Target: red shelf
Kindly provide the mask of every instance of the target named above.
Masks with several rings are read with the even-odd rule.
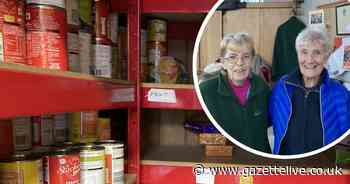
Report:
[[[142,108],[164,109],[173,109],[194,110],[200,110],[202,109],[199,102],[194,89],[193,85],[170,84],[159,84],[147,83],[143,83],[142,86]],[[176,99],[176,103],[151,102],[148,101],[148,94],[151,89],[166,89],[175,90]]]
[[[208,12],[217,1],[218,0],[165,0],[167,1],[161,0],[141,0],[141,12],[144,13],[204,13]],[[112,11],[120,12],[124,12],[128,9],[127,7],[131,5],[127,3],[129,2],[128,1],[120,0],[113,0],[111,1],[112,7]]]
[[[104,109],[126,108],[134,106],[135,86],[131,82],[98,78],[88,75],[69,72],[55,71],[25,66],[5,64],[0,64],[0,83],[4,86],[0,92],[0,99],[1,103],[0,118],[6,118],[15,116],[38,115],[46,113],[61,112],[70,112],[91,110]],[[134,92],[130,94],[133,90]]]

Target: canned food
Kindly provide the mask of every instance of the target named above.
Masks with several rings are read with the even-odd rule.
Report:
[[[42,168],[42,160],[40,159],[34,159],[36,158],[30,159],[25,156],[27,155],[21,154],[14,154],[13,157],[9,159],[4,161],[0,161],[0,183],[4,183],[29,184],[43,184],[43,180],[42,175],[43,177]]]
[[[61,35],[61,34],[54,32],[29,31],[28,31],[27,32],[27,55],[29,65],[37,66],[43,68],[62,70],[67,70],[67,59],[66,38]]]
[[[94,75],[102,77],[111,78],[112,76],[112,62],[111,64],[112,58],[112,49],[111,45],[98,44],[94,44],[93,47],[93,52],[92,50],[94,69]]]
[[[86,145],[88,146],[81,146],[80,153],[80,157],[81,179],[80,177],[81,184],[105,184],[105,148],[100,146]]]
[[[27,4],[32,4],[47,5],[59,7],[61,8],[65,8],[65,0],[27,0],[27,2],[26,0]]]
[[[152,41],[165,42],[167,41],[167,23],[165,20],[157,19],[151,19],[153,20],[149,20],[147,24],[148,37],[148,41]]]
[[[65,35],[67,31],[66,24],[66,19],[65,10],[60,8],[50,7],[52,6],[34,5],[28,5],[26,9],[26,20],[27,18],[26,26],[27,30],[32,31],[39,31],[37,30],[46,31],[53,31],[60,32],[64,35]]]
[[[107,29],[108,31],[107,26],[109,11],[109,1],[105,0],[94,0],[93,7],[93,21],[95,37],[98,38],[100,38],[108,40]]]
[[[28,117],[19,117],[12,120],[12,131],[14,143],[14,147],[16,151],[21,150],[26,150],[31,149],[32,145],[32,131],[31,127],[32,127],[30,118]]]
[[[53,138],[54,130],[54,126],[53,117],[50,115],[44,115],[42,116],[32,117],[33,133],[33,146],[49,146],[53,144],[54,142],[54,136]]]
[[[24,18],[25,12],[25,2],[21,0],[10,0],[4,1],[4,0],[0,2],[0,23],[2,24],[3,22],[12,23],[23,26],[25,21],[25,16]]]
[[[91,34],[86,32],[80,31],[79,32],[79,46],[80,48],[79,57],[81,72],[86,74],[90,74],[91,60],[91,50],[92,46],[91,41]]]
[[[79,52],[80,47],[79,40],[79,35],[78,33],[74,33],[70,32],[71,33],[67,33],[67,43],[68,51],[69,53],[73,53],[78,54]]]
[[[59,143],[64,142],[67,140],[68,136],[68,114],[66,113],[62,113],[60,114],[55,114],[54,117],[54,139],[56,143]]]
[[[92,28],[92,0],[79,0],[79,7],[80,25],[80,29],[85,30],[83,31],[91,32]]]
[[[112,13],[109,15],[108,22],[109,22],[108,25],[110,26],[107,26],[109,31],[108,30],[109,35],[108,33],[108,37],[112,42],[114,44],[116,44],[118,41],[118,26],[119,20],[118,20],[119,18],[118,13]]]
[[[66,7],[67,23],[68,25],[76,27],[79,27],[80,23],[79,18],[79,0],[66,0]]]
[[[124,146],[122,143],[112,140],[104,140],[106,141],[97,142],[96,144],[104,147],[105,149],[106,169],[106,184],[123,184],[124,174]]]
[[[98,137],[97,132],[97,118],[98,114],[99,113],[91,111],[93,112],[83,112],[73,113],[72,112],[71,117],[70,140],[74,143],[81,143],[94,142],[96,141]]]
[[[167,54],[167,47],[165,42],[149,42],[147,43],[148,53],[148,59],[149,63],[156,66],[157,67],[159,65],[160,59],[162,56],[166,56]]]
[[[2,28],[3,32],[0,37],[0,44],[4,44],[0,48],[0,61],[6,63],[10,63],[27,64],[26,55],[26,46],[25,31],[23,27],[16,25],[12,24],[4,23]]]
[[[49,155],[44,157],[44,174],[45,184],[79,184],[80,182],[80,156],[78,151],[75,151],[69,148],[57,148]]]

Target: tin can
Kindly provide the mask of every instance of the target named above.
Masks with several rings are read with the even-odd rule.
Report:
[[[42,115],[44,116],[40,116],[32,117],[33,133],[33,146],[49,146],[53,144],[54,142],[54,135],[53,137],[54,131],[54,127],[53,116],[51,115]]]
[[[118,29],[119,17],[118,13],[112,13],[109,15],[108,22],[109,22],[108,25],[110,26],[107,26],[109,31],[108,30],[109,35],[108,33],[108,38],[110,39],[113,44],[117,44],[118,40]]]
[[[31,149],[32,145],[32,130],[31,119],[28,117],[18,117],[12,120],[12,132],[14,143],[14,147],[16,151],[25,150]]]
[[[69,71],[74,72],[79,72],[77,73],[81,72],[79,57],[79,54],[73,53],[69,53],[68,55]]]
[[[112,58],[112,47],[111,45],[99,44],[97,43],[93,45],[92,56],[93,56],[94,74],[96,76],[110,78],[112,77],[112,62],[111,64]]]
[[[57,148],[47,156],[44,157],[44,183],[47,184],[79,184],[80,182],[80,158],[79,151],[68,148],[60,147],[62,148]]]
[[[106,184],[123,184],[124,176],[124,144],[113,140],[104,140],[106,141],[97,142],[96,144],[105,148],[106,169]]]
[[[153,65],[158,66],[160,61],[160,57],[168,55],[167,54],[167,46],[165,42],[149,42],[147,43],[148,57],[148,62]]]
[[[85,146],[81,146],[80,149],[80,163],[81,173],[80,178],[81,184],[105,184],[105,148],[100,146],[87,145]]]
[[[79,46],[80,48],[79,57],[81,72],[86,74],[90,74],[91,73],[90,70],[92,62],[91,61],[91,55],[92,55],[91,51],[92,47],[91,40],[91,34],[83,31],[79,31]]]
[[[77,33],[70,32],[68,33],[67,34],[67,43],[68,51],[69,53],[73,53],[78,54],[80,49],[79,38],[79,34]]]
[[[66,17],[65,10],[63,9],[49,6],[39,5],[28,5],[26,9],[26,27],[28,31],[39,31],[37,30],[46,31],[53,31],[60,32],[65,35],[67,31],[66,24]]]
[[[44,5],[57,6],[55,7],[65,8],[65,0],[26,0],[27,4],[31,4]]]
[[[66,8],[67,24],[70,26],[74,27],[79,28],[80,24],[79,15],[79,0],[66,0]]]
[[[12,183],[21,184],[43,184],[42,160],[41,159],[33,158],[27,158],[26,155],[22,154],[16,154],[11,158],[7,160],[1,161],[0,162],[0,183],[8,184]]]
[[[2,24],[3,22],[16,24],[17,25],[23,26],[25,22],[25,2],[21,0],[9,0],[5,1],[3,0],[1,1],[0,2],[0,23]]]
[[[167,23],[165,20],[157,19],[150,19],[152,20],[148,20],[147,25],[148,37],[148,41],[166,42],[167,40]]]
[[[94,34],[96,38],[100,38],[108,40],[107,25],[108,21],[109,9],[109,1],[105,0],[94,0],[93,7],[93,16]]]
[[[62,143],[66,141],[67,141],[68,137],[68,114],[66,113],[62,113],[58,114],[55,114],[53,118],[54,118],[54,141],[57,143]]]
[[[87,32],[91,32],[92,30],[92,0],[79,0],[79,7],[80,25],[80,29],[81,29]]]
[[[29,65],[37,66],[43,68],[62,70],[67,70],[67,55],[66,42],[66,38],[61,35],[61,34],[54,32],[29,31],[27,32],[27,56]]]
[[[74,143],[83,143],[94,142],[96,141],[98,137],[97,132],[97,118],[98,114],[95,110],[90,112],[82,112],[72,113],[71,116],[70,140]]]
[[[26,55],[26,46],[25,31],[23,27],[16,25],[12,24],[4,23],[2,29],[3,31],[0,37],[0,44],[4,44],[0,48],[0,61],[6,63],[8,63],[27,64]]]

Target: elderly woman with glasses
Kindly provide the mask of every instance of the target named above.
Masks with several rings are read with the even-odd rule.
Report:
[[[269,106],[269,110],[274,132],[274,147],[273,154],[288,155],[301,154],[318,149],[331,143],[345,133],[350,128],[350,99],[349,94],[345,88],[338,82],[329,78],[327,71],[324,67],[330,54],[331,50],[330,40],[323,27],[309,26],[300,33],[296,39],[296,47],[299,67],[296,71],[282,77],[275,85],[272,91]]]
[[[200,83],[200,91],[203,99],[210,113],[223,130],[239,142],[256,150],[271,153],[267,136],[268,120],[268,101],[270,90],[267,84],[258,76],[252,73],[253,59],[255,55],[253,40],[247,33],[239,33],[235,34],[230,34],[224,37],[220,44],[221,56],[219,61],[222,66],[222,70],[213,77]]]

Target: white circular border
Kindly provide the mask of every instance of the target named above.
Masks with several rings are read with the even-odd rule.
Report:
[[[236,145],[247,151],[257,155],[269,158],[278,159],[295,159],[307,157],[320,153],[332,147],[337,144],[347,136],[350,134],[350,129],[337,139],[331,143],[323,147],[313,151],[301,154],[293,155],[279,155],[271,154],[256,150],[249,147],[243,144],[236,140],[232,137],[224,130],[221,127],[215,120],[206,106],[200,92],[198,78],[197,74],[197,70],[198,53],[200,40],[207,25],[210,19],[220,5],[224,0],[218,0],[218,2],[214,5],[206,16],[201,26],[196,38],[193,55],[193,71],[194,87],[201,106],[209,119],[219,131],[222,134],[232,142]]]

